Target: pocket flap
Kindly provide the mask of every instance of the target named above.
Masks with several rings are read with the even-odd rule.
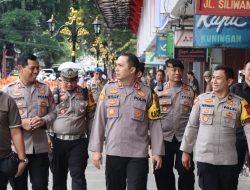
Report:
[[[223,116],[229,119],[236,119],[236,113],[231,111],[223,111]]]
[[[201,113],[204,114],[208,115],[212,115],[214,111],[213,109],[201,109]]]
[[[181,99],[180,102],[180,104],[187,106],[192,107],[192,101],[188,99]]]
[[[135,108],[145,111],[146,109],[146,103],[142,102],[135,102],[133,106]]]
[[[117,106],[119,106],[119,99],[108,99],[107,104],[108,107]]]
[[[160,98],[159,100],[159,104],[162,105],[171,105],[172,103],[172,102],[171,98]]]

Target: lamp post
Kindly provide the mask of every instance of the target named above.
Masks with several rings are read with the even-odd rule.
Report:
[[[99,61],[100,49],[98,41],[99,39],[99,35],[101,31],[101,22],[99,21],[99,17],[97,16],[95,20],[92,24],[94,27],[94,32],[96,36],[97,45],[96,48],[96,53],[97,63],[97,67],[99,66],[98,63]]]
[[[77,37],[83,36],[89,34],[87,30],[84,28],[84,24],[81,21],[81,19],[78,14],[80,12],[72,7],[70,9],[70,16],[68,17],[69,21],[67,22],[59,28],[57,32],[53,35],[55,28],[56,21],[53,16],[53,14],[51,17],[47,22],[49,26],[49,30],[53,38],[54,37],[60,33],[66,36],[69,39],[67,39],[70,44],[67,46],[73,51],[71,52],[72,62],[75,62],[76,56],[76,50],[79,50],[80,48],[79,43],[82,41]]]

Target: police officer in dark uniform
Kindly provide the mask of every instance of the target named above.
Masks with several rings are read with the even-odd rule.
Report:
[[[59,89],[54,89],[53,93],[57,101],[56,109],[46,117],[47,120],[53,123],[51,131],[52,148],[52,161],[51,166],[53,174],[53,190],[67,190],[67,174],[69,169],[72,180],[72,190],[86,190],[87,188],[85,176],[85,171],[87,164],[88,156],[87,145],[88,147],[88,142],[87,138],[90,132],[94,114],[95,104],[93,99],[88,92],[87,88],[84,89],[77,85],[78,79],[78,71],[70,68],[66,68],[61,71],[62,85]]]

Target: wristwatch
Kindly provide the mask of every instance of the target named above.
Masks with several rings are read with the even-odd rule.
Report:
[[[28,162],[28,158],[24,158],[26,159],[19,159],[19,163],[21,163],[28,164],[29,160]]]

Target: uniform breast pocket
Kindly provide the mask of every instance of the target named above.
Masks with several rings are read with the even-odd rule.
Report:
[[[171,98],[160,98],[159,101],[160,107],[160,111],[161,113],[165,113],[165,114],[170,112],[170,107],[172,103],[172,102]]]
[[[87,104],[87,102],[85,101],[76,101],[76,106],[75,104],[76,108],[76,112],[79,116],[80,115],[85,112]]]
[[[192,103],[191,100],[187,99],[181,99],[180,102],[182,109],[182,113],[190,113],[192,107]]]
[[[142,121],[143,121],[145,117],[146,103],[136,103],[138,102],[134,103],[133,108],[132,115],[133,113],[132,118],[133,120]]]
[[[236,117],[236,113],[231,111],[222,111],[223,119],[223,126],[226,127],[234,128],[235,126]]]
[[[213,123],[213,118],[214,110],[212,109],[201,109],[200,119],[200,123],[204,125],[212,125]]]
[[[21,117],[21,119],[24,119],[28,117],[28,107],[26,102],[24,101],[17,101],[16,103],[19,110],[19,113]]]
[[[41,117],[47,114],[48,110],[48,108],[49,104],[47,99],[43,99],[45,100],[39,100],[38,103],[38,115]]]
[[[107,118],[118,118],[119,116],[119,100],[117,99],[108,99],[107,103],[106,107],[107,105]]]
[[[64,114],[68,111],[69,107],[69,105],[68,101],[64,101],[62,102],[56,106],[56,110],[58,115]]]

